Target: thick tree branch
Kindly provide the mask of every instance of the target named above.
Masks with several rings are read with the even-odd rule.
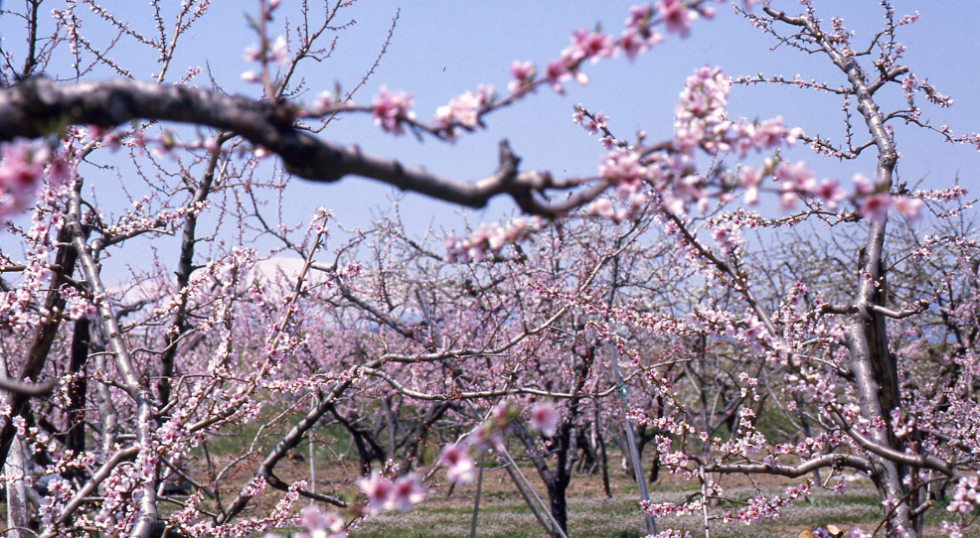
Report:
[[[42,384],[34,384],[24,383],[5,378],[0,378],[0,390],[6,391],[24,397],[39,397],[49,395],[57,385],[57,380],[51,380]]]
[[[475,208],[484,207],[493,196],[509,194],[525,212],[547,216],[557,216],[570,209],[568,201],[552,206],[538,200],[534,195],[546,189],[572,189],[581,181],[556,179],[546,172],[518,172],[519,158],[514,155],[506,141],[500,144],[500,166],[495,173],[474,182],[459,181],[442,177],[421,169],[404,166],[400,162],[365,153],[355,146],[344,146],[317,138],[294,127],[295,107],[284,102],[270,103],[181,85],[163,86],[132,80],[116,80],[62,84],[43,78],[34,78],[0,92],[0,140],[43,137],[73,124],[113,127],[137,119],[168,121],[211,127],[232,132],[279,155],[290,173],[312,181],[334,182],[349,174],[377,180],[400,189]],[[582,205],[598,195],[597,187],[572,196],[573,204]]]
[[[317,406],[310,411],[281,439],[255,472],[254,477],[266,480],[269,484],[278,489],[288,489],[288,485],[273,474],[274,469],[278,462],[284,458],[292,448],[296,447],[309,430],[315,426],[321,417],[333,407],[337,401],[352,384],[352,380],[336,383],[327,395],[318,402]],[[231,503],[229,507],[216,521],[219,525],[226,524],[244,510],[252,499],[246,485]],[[347,506],[343,500],[328,495],[318,494],[302,489],[301,495],[341,507]]]

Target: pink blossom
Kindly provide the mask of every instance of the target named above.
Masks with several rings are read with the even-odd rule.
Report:
[[[837,180],[824,179],[817,188],[814,193],[818,197],[822,198],[827,206],[832,209],[836,208],[838,202],[845,200],[849,194],[840,186]]]
[[[249,70],[242,73],[241,75],[241,79],[246,82],[251,83],[261,82],[261,77],[253,71]]]
[[[595,135],[601,130],[605,130],[607,126],[608,118],[604,113],[600,112],[599,114],[595,115],[594,119],[590,119],[587,122],[583,123],[583,127],[587,130],[590,135]]]
[[[682,0],[663,0],[656,3],[656,8],[662,17],[668,32],[677,34],[682,38],[687,38],[690,33],[691,22],[697,18],[697,14],[689,9],[684,4]]]
[[[243,57],[245,61],[257,61],[261,59],[261,49],[258,45],[254,44],[247,47],[245,51]]]
[[[279,36],[270,47],[269,60],[281,66],[286,64],[289,60],[288,46],[286,40],[283,36]]]
[[[586,208],[586,213],[592,215],[602,218],[613,218],[616,213],[611,201],[607,198],[603,197],[595,200]]]
[[[590,59],[592,63],[598,62],[601,57],[612,57],[615,51],[615,42],[611,36],[589,31],[585,29],[581,29],[572,32],[572,46],[567,49],[563,53],[563,59],[572,66],[585,59]]]
[[[645,40],[634,30],[629,29],[624,31],[619,41],[619,45],[626,55],[630,62],[634,62],[637,56],[642,53],[645,52],[648,46]]]
[[[674,128],[676,135],[675,148],[679,151],[688,153],[700,145],[712,153],[728,150],[728,144],[720,137],[732,125],[725,117],[725,108],[731,85],[731,79],[722,73],[720,67],[710,68],[706,66],[696,70],[686,81],[685,88],[680,94],[678,103],[675,108],[675,123]]]
[[[476,428],[472,434],[473,443],[482,450],[488,446],[496,450],[500,450],[504,445],[503,438],[500,432],[502,428],[498,427],[494,427],[491,424],[483,423]]]
[[[444,127],[448,127],[454,122],[468,129],[476,127],[479,121],[479,115],[492,96],[494,88],[487,86],[481,86],[475,94],[469,91],[455,98],[446,106],[440,107],[436,113],[436,121]]]
[[[532,430],[540,432],[544,437],[553,437],[557,431],[560,419],[560,415],[553,405],[549,404],[539,404],[534,406],[531,410],[530,426]]]
[[[896,196],[893,200],[893,207],[897,212],[910,222],[915,222],[919,219],[921,210],[924,206],[924,202],[919,199],[907,196]]]
[[[962,530],[962,526],[960,524],[947,521],[942,521],[940,524],[940,531],[942,535],[948,538],[964,538],[964,534]],[[853,534],[848,538],[873,538],[873,536],[869,534],[860,534],[862,535]]]
[[[26,208],[33,196],[43,172],[44,166],[51,154],[45,147],[35,149],[29,141],[20,139],[12,143],[6,143],[0,144],[0,154],[3,158],[0,162],[0,217]]]
[[[782,118],[774,118],[763,122],[750,131],[750,140],[753,147],[760,150],[774,148],[779,146],[784,142],[791,146],[802,133],[799,129],[788,130],[783,127],[782,122]]]
[[[980,502],[980,495],[977,494],[980,492],[980,479],[975,475],[960,478],[953,496],[953,501],[947,506],[947,510],[954,513],[967,514],[971,512]]]
[[[551,84],[553,90],[559,94],[564,94],[564,89],[561,83],[571,78],[571,73],[563,61],[551,60],[547,65],[544,78]]]
[[[403,513],[408,512],[412,506],[423,501],[425,497],[426,490],[419,477],[412,472],[397,479],[394,483],[387,505],[388,509],[396,509]]]
[[[301,510],[300,524],[305,528],[309,530],[323,528],[325,520],[324,515],[316,506],[310,505]]]
[[[373,101],[373,117],[375,124],[380,125],[382,129],[397,135],[403,133],[402,122],[406,119],[413,119],[415,115],[408,110],[414,102],[411,94],[404,92],[389,92],[386,86],[381,86],[378,96]]]
[[[759,319],[754,316],[745,321],[746,326],[744,333],[745,340],[754,348],[759,345],[759,342],[766,340],[769,334],[765,327]]]
[[[739,172],[740,185],[746,189],[744,199],[746,204],[753,205],[758,202],[759,185],[761,184],[763,177],[762,170],[756,168],[751,166],[744,166]]]
[[[296,535],[297,538],[346,538],[347,534],[345,521],[340,515],[332,511],[328,512],[324,512],[315,506],[310,505],[302,509],[300,513],[300,523],[307,531]]]
[[[386,508],[394,490],[394,484],[375,470],[369,478],[362,478],[357,480],[357,485],[368,498],[367,510],[371,513],[377,513]]]
[[[509,421],[515,410],[509,400],[503,400],[491,409],[491,418],[496,421],[501,425],[505,424]]]
[[[902,80],[902,88],[906,98],[910,100],[913,98],[915,92],[919,86],[917,77],[913,74],[909,72]]]
[[[313,111],[310,113],[316,115],[324,114],[329,109],[335,105],[333,95],[328,91],[323,91],[315,99],[313,105]]]
[[[326,538],[347,538],[348,534],[346,528],[346,524],[342,516],[335,512],[332,511],[327,513],[324,519],[325,526],[322,529],[331,532]],[[321,537],[313,533],[310,538],[319,538]]]
[[[860,195],[869,194],[874,191],[875,187],[872,181],[863,174],[856,174],[853,179],[853,183],[855,188],[856,193]]]
[[[712,238],[715,243],[726,255],[734,251],[736,247],[740,245],[742,241],[737,229],[730,226],[720,225],[712,230]]]
[[[528,86],[533,79],[535,72],[534,64],[530,61],[522,62],[515,60],[510,69],[510,73],[514,80],[509,83],[508,90],[512,93],[516,93]]]
[[[469,447],[462,443],[458,443],[445,446],[440,454],[439,463],[447,467],[446,477],[450,482],[469,483],[475,479],[475,465],[473,460],[469,454]]]
[[[908,14],[903,17],[899,22],[898,20],[897,26],[902,26],[914,23],[919,19],[920,15],[918,11],[916,11],[912,14]]]
[[[780,204],[779,206],[781,211],[786,212],[791,211],[796,208],[797,204],[799,200],[799,196],[795,192],[791,191],[784,191],[780,196]]]
[[[630,7],[630,17],[626,20],[625,24],[628,29],[643,31],[647,28],[653,15],[653,8],[648,4],[644,5],[635,5]]]
[[[878,222],[883,222],[887,216],[887,212],[892,206],[892,196],[888,193],[879,193],[870,196],[866,196],[862,201],[858,211],[861,216],[870,220]]]
[[[641,164],[639,154],[623,149],[616,149],[608,154],[600,166],[599,171],[599,175],[614,185],[625,183],[631,184],[640,182],[647,176],[647,168]]]
[[[783,161],[777,167],[775,173],[776,178],[782,182],[782,186],[784,190],[794,190],[800,193],[808,193],[814,190],[816,183],[815,175],[809,169],[804,162],[800,161],[794,164]]]
[[[646,205],[650,201],[646,194],[639,192],[631,192],[620,190],[621,197],[625,193],[625,200],[631,208],[636,209]],[[620,211],[616,216],[618,220],[623,220],[629,215],[624,211]]]

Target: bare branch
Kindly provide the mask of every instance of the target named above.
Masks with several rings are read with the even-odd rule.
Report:
[[[763,474],[778,475],[792,478],[796,478],[811,473],[815,470],[830,467],[847,467],[860,470],[869,473],[873,472],[873,465],[868,459],[853,455],[834,453],[812,459],[794,466],[786,465],[770,465],[759,463],[720,464],[704,465],[704,472],[715,472],[729,474]]]

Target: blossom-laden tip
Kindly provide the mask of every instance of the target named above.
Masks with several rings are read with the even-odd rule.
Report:
[[[390,92],[386,86],[381,86],[378,96],[374,99],[372,115],[374,122],[384,130],[397,135],[404,133],[402,125],[403,121],[414,119],[414,114],[409,110],[413,103],[413,96],[406,92]]]

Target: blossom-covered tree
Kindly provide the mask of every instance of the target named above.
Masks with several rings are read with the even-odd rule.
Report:
[[[731,78],[721,67],[698,67],[685,82],[673,115],[673,135],[658,142],[617,134],[616,119],[578,104],[572,117],[606,149],[596,175],[576,178],[522,167],[513,147],[501,141],[498,169],[475,181],[450,178],[330,140],[334,118],[366,116],[384,132],[452,142],[482,127],[503,107],[533,107],[534,92],[564,94],[568,85],[589,83],[589,66],[620,54],[632,61],[667,39],[686,38],[717,10],[708,0],[665,0],[632,8],[620,33],[576,29],[567,48],[543,65],[516,59],[505,91],[481,85],[450,100],[427,121],[418,118],[411,93],[383,86],[372,99],[359,94],[373,67],[353,89],[305,96],[304,67],[328,60],[350,2],[301,3],[289,18],[280,0],[260,0],[251,23],[258,42],[244,51],[253,97],[229,95],[199,68],[175,75],[174,54],[212,7],[207,0],[184,2],[168,21],[163,2],[151,2],[152,37],[95,3],[67,2],[53,11],[56,27],[43,24],[40,0],[2,14],[24,22],[21,47],[4,51],[0,75],[0,217],[7,219],[4,241],[22,246],[1,254],[0,341],[3,353],[0,457],[5,463],[11,535],[23,536],[33,524],[41,536],[87,533],[148,538],[170,532],[188,536],[244,536],[299,524],[312,536],[339,536],[382,510],[406,511],[424,500],[426,480],[472,481],[477,451],[503,460],[525,498],[534,504],[509,451],[521,446],[547,488],[548,505],[534,513],[552,536],[567,535],[565,491],[589,427],[605,448],[603,424],[649,431],[658,467],[700,482],[699,493],[671,503],[642,503],[649,516],[700,513],[708,536],[713,520],[755,522],[833,482],[845,468],[868,475],[883,500],[882,521],[890,536],[920,536],[924,514],[948,497],[954,536],[976,508],[976,238],[961,218],[971,202],[961,186],[917,191],[897,179],[897,128],[926,128],[941,141],[980,143],[980,137],[929,124],[916,102],[947,108],[953,101],[903,64],[902,27],[916,21],[882,2],[885,25],[873,36],[854,35],[840,19],[821,20],[818,3],[736,2],[735,11],[783,47],[821,58],[836,71],[830,82],[762,75]],[[435,239],[410,237],[396,217],[336,238],[330,212],[321,208],[298,225],[283,217],[282,197],[292,178],[330,183],[352,175],[466,207],[482,208],[495,196],[509,196],[524,216]],[[748,121],[728,106],[735,85],[775,84],[814,90],[840,97],[846,135],[843,145],[788,125],[778,116]],[[320,484],[314,464],[308,480],[286,480],[276,468],[301,447],[313,449],[330,431],[348,436],[360,462],[347,483]],[[790,482],[784,496],[743,498],[739,509],[720,510],[719,474],[772,474],[795,479],[815,473],[827,479]],[[788,159],[801,144],[844,162],[874,154],[873,165],[849,181],[819,177],[807,163]],[[145,47],[159,58],[154,80],[139,80],[111,52],[119,44]],[[129,208],[108,207],[90,188],[94,179],[115,174],[131,192]],[[758,418],[782,414],[799,431],[797,441],[762,432]],[[134,260],[126,283],[108,282],[103,268],[115,256]],[[104,44],[85,29],[94,22],[118,35]],[[171,495],[174,482],[188,483],[194,493],[184,500]],[[238,439],[230,455],[214,451],[230,436]],[[439,445],[439,458],[426,462],[425,445]],[[301,497],[321,507],[297,510]]]

